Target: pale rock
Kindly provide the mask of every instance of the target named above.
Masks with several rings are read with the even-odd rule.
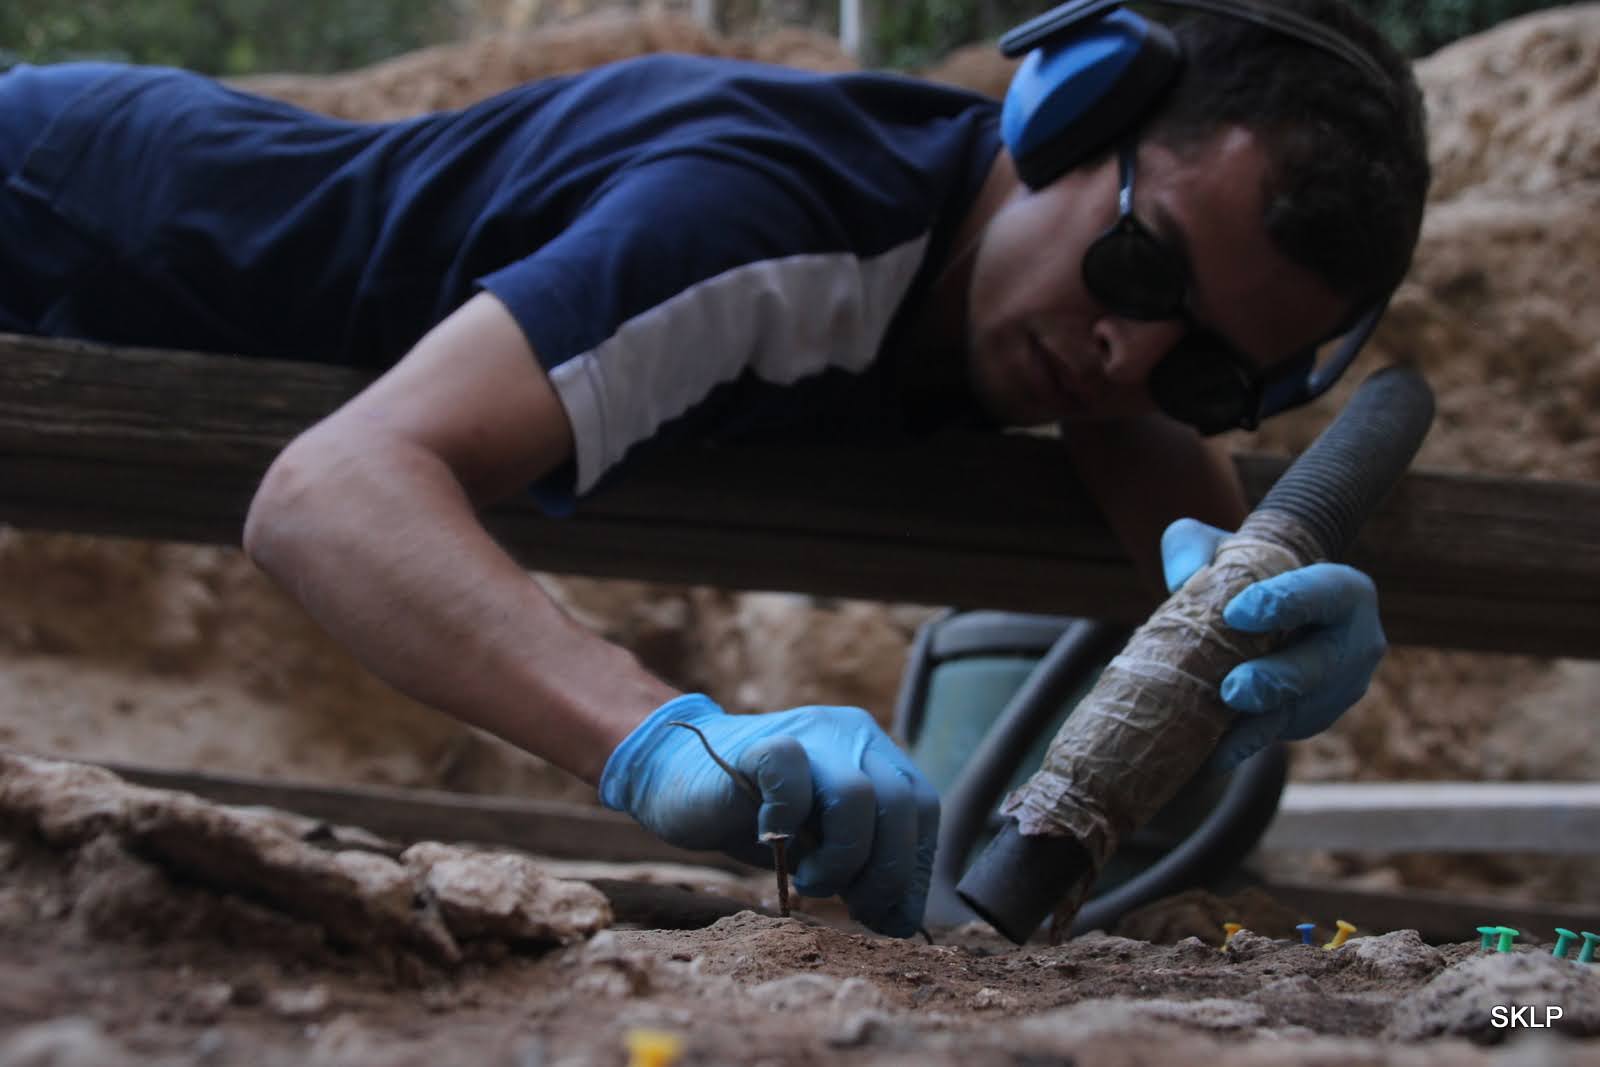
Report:
[[[1445,960],[1437,950],[1423,942],[1416,931],[1407,929],[1374,936],[1363,936],[1350,939],[1337,951],[1354,957],[1362,968],[1381,978],[1408,981],[1430,978],[1445,968]]]
[[[800,972],[757,984],[748,988],[746,995],[753,1001],[766,1006],[774,1012],[792,1012],[838,1002],[843,983],[839,979],[823,974]]]
[[[1509,1035],[1507,1030],[1495,1026],[1495,1007],[1529,1006],[1541,1012],[1552,1005],[1561,1008],[1562,1016],[1552,1027],[1568,1035],[1594,1037],[1600,1033],[1600,967],[1586,966],[1536,950],[1506,953],[1492,952],[1470,958],[1443,971],[1422,987],[1404,996],[1396,1007],[1384,1035],[1391,1039],[1413,1042],[1448,1034],[1488,1043]]]
[[[122,823],[131,789],[111,772],[80,764],[43,759],[0,749],[0,809],[29,821],[41,836],[52,845],[67,846],[79,843]]]
[[[507,939],[570,943],[587,937],[610,925],[613,913],[604,894],[587,883],[561,880],[545,874],[533,859],[518,854],[481,851],[426,841],[406,850],[401,860],[437,902],[450,930],[462,939],[487,936]]]
[[[332,997],[327,987],[321,984],[314,984],[309,986],[271,989],[266,996],[266,1007],[273,1014],[281,1018],[301,1021],[317,1019],[326,1014],[332,1003]]]
[[[1223,1032],[1248,1032],[1264,1025],[1270,1018],[1262,1007],[1241,1001],[1217,998],[1181,1001],[1166,999],[1137,1000],[1124,996],[1083,1001],[1065,1008],[1028,1017],[1014,1024],[1022,1035],[1055,1038],[1078,1038],[1105,1033],[1138,1033],[1168,1028],[1190,1031]]]
[[[0,1039],[0,1067],[102,1067],[133,1062],[125,1049],[107,1037],[97,1022],[84,1017],[65,1017],[23,1026]]]
[[[977,1010],[993,1010],[1013,1007],[1014,999],[1000,990],[992,987],[982,987],[971,997],[971,1006]]]
[[[75,847],[90,869],[87,875],[117,867],[116,858],[133,851],[165,872],[224,893],[240,892],[270,903],[281,912],[318,923],[339,939],[359,946],[397,940],[443,963],[459,960],[459,948],[434,909],[416,906],[417,888],[411,872],[386,856],[365,850],[326,851],[297,837],[298,818],[265,811],[232,809],[182,793],[132,786],[103,769],[0,751],[0,814],[30,826],[55,847]]]

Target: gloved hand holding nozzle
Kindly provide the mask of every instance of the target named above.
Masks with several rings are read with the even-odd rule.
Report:
[[[1286,642],[1275,651],[1234,667],[1223,679],[1219,691],[1224,704],[1240,715],[1224,734],[1200,774],[1224,774],[1276,739],[1302,740],[1325,730],[1363,696],[1388,647],[1379,618],[1376,586],[1365,573],[1348,565],[1319,562],[1256,582],[1233,597],[1223,608],[1222,619],[1229,627],[1252,634],[1284,633]],[[1199,568],[1210,564],[1228,532],[1191,519],[1179,519],[1165,530],[1161,544],[1164,573],[1169,592],[1177,592]]]
[[[956,887],[959,897],[1019,944],[1053,911],[1061,930],[1093,890],[1095,878],[1124,838],[1149,820],[1195,773],[1233,763],[1274,736],[1304,736],[1328,725],[1363,693],[1385,646],[1371,581],[1353,568],[1325,561],[1346,551],[1360,525],[1393,486],[1420,445],[1433,416],[1432,393],[1414,368],[1390,367],[1369,376],[1335,422],[1288,469],[1233,535],[1181,520],[1163,536],[1163,562],[1173,594],[1134,634],[1057,733],[1039,770],[1001,805],[1010,819]]]

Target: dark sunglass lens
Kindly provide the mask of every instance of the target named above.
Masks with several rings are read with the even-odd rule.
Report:
[[[1186,279],[1180,266],[1158,242],[1135,228],[1120,226],[1095,241],[1086,252],[1083,262],[1084,281],[1091,294],[1113,314],[1133,319],[1154,320],[1179,317],[1183,314]]]
[[[1217,339],[1197,330],[1183,338],[1151,371],[1147,386],[1158,406],[1170,416],[1194,427],[1204,434],[1214,434],[1248,425],[1253,421],[1256,406],[1254,391],[1242,375],[1233,357]]]

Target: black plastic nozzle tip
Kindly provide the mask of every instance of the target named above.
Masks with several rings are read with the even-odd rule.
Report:
[[[1021,834],[1014,819],[1009,820],[957,884],[957,895],[974,911],[1006,937],[1019,945],[1027,941],[1080,879],[1093,875],[1091,857],[1076,838]]]

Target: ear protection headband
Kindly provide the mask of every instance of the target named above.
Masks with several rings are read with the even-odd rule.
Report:
[[[1000,41],[1000,50],[1009,58],[1028,53],[1011,82],[1002,109],[1001,134],[1024,182],[1035,189],[1104,149],[1151,110],[1176,80],[1184,59],[1173,31],[1123,8],[1126,0],[1071,0],[1009,31]],[[1197,10],[1253,22],[1307,43],[1352,64],[1377,85],[1387,85],[1387,74],[1367,52],[1343,36],[1297,12],[1242,0],[1153,0],[1160,6]]]
[[[1150,113],[1176,80],[1184,60],[1173,31],[1123,8],[1126,0],[1071,0],[1012,29],[1000,40],[1000,51],[1009,58],[1028,53],[1011,81],[1002,109],[1000,133],[1023,181],[1036,190],[1106,148]],[[1356,67],[1388,96],[1388,75],[1370,54],[1344,36],[1299,13],[1248,0],[1151,0],[1155,5],[1202,11],[1253,22],[1318,48]],[[1305,370],[1277,380],[1262,401],[1261,418],[1306,403],[1325,392],[1346,370],[1372,332],[1388,303],[1385,299],[1363,312],[1331,358],[1317,368],[1314,348],[1295,357]]]

